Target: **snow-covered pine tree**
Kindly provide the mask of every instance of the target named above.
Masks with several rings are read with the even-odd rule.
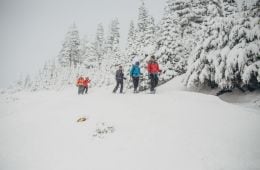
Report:
[[[104,33],[103,26],[100,24],[99,24],[96,35],[96,38],[94,42],[90,42],[88,38],[86,36],[82,39],[81,44],[81,54],[83,61],[81,65],[77,68],[77,72],[75,73],[77,78],[80,76],[86,76],[90,78],[91,80],[91,86],[95,86],[99,81],[98,77],[103,59],[104,51]]]
[[[84,37],[81,42],[81,54],[83,61],[83,66],[87,69],[93,69],[98,67],[98,56],[96,54],[94,43],[90,42],[87,37]]]
[[[18,91],[30,89],[32,85],[32,83],[30,75],[25,75],[27,76],[20,75],[19,79],[15,82],[13,82],[15,83],[7,88],[12,90],[10,91],[16,92]]]
[[[69,29],[69,30],[66,35],[65,39],[63,43],[62,48],[58,56],[60,65],[64,67],[75,67],[82,62],[80,56],[80,50],[79,45],[80,47],[80,42],[79,33],[76,27],[75,22]]]
[[[188,22],[189,19],[187,14],[191,13],[190,12],[190,5],[188,1],[178,0],[167,0],[165,8],[163,17],[160,23],[157,40],[157,44],[156,55],[159,59],[158,60],[162,68],[163,72],[161,78],[163,81],[167,81],[177,75],[185,73],[186,68],[186,59],[189,52],[189,47],[187,41],[186,43],[187,38],[184,38],[184,31],[186,37]]]
[[[31,76],[29,75],[27,75],[24,80],[24,88],[22,89],[31,89],[32,83]]]
[[[84,56],[88,53],[90,46],[89,48],[89,43],[90,43],[87,36],[86,35],[80,40],[81,44],[80,42],[80,48],[79,46],[80,50],[80,55],[83,62],[86,58],[85,57],[87,56]]]
[[[224,17],[231,15],[238,12],[238,6],[235,0],[223,0],[222,7],[223,9],[223,13]]]
[[[106,52],[104,56],[104,58],[102,62],[101,73],[102,71],[102,77],[103,81],[102,84],[110,85],[113,81],[114,83],[114,74],[118,66],[124,64],[125,61],[120,49],[119,42],[120,37],[119,30],[119,22],[117,18],[112,20],[109,26],[108,34],[106,42]]]
[[[135,29],[134,21],[132,20],[130,23],[128,35],[127,40],[126,48],[125,51],[126,49],[126,54],[129,58],[129,62],[130,62],[132,61],[132,57],[135,52],[135,45],[134,43],[136,38]]]
[[[94,47],[96,55],[98,59],[98,65],[100,66],[102,62],[105,50],[105,46],[104,48],[105,44],[104,33],[104,28],[102,24],[100,24],[102,23],[98,24],[97,28],[96,35],[94,43]]]
[[[177,75],[185,73],[187,64],[187,60],[190,55],[197,44],[202,37],[207,27],[209,21],[211,21],[214,17],[223,15],[221,0],[169,0],[166,2],[166,6],[164,10],[164,15],[160,23],[160,27],[157,40],[157,51],[156,55],[159,57],[159,61],[164,71],[161,77],[163,81],[166,81]]]
[[[249,6],[247,11],[242,11],[242,15],[245,17],[239,17],[239,23],[243,26],[239,27],[235,27],[232,31],[230,36],[236,35],[237,38],[233,41],[235,43],[240,42],[233,47],[235,48],[239,48],[243,50],[242,54],[244,58],[244,62],[241,66],[243,69],[241,77],[242,81],[240,86],[244,86],[243,85],[247,86],[249,90],[257,88],[260,88],[260,1],[256,1],[255,3],[250,6]]]
[[[136,32],[135,43],[134,41],[135,53],[138,54],[141,58],[141,60],[143,60],[145,56],[144,47],[145,49],[145,40],[147,40],[146,36],[147,26],[148,28],[149,17],[148,10],[146,9],[144,1],[141,1],[141,5],[138,10],[138,16]]]
[[[258,0],[252,5],[252,7],[250,11],[250,15],[253,17],[258,17],[259,19],[260,15],[260,1]]]
[[[148,11],[145,6],[145,4],[143,0],[141,0],[141,5],[138,9],[139,13],[138,11],[138,15],[137,30],[139,32],[145,32],[147,27],[148,19],[149,15],[148,17]]]
[[[49,89],[50,85],[51,79],[52,70],[48,62],[47,61],[44,65],[42,70],[39,79],[40,77],[41,83],[41,87],[39,88],[45,89]]]
[[[56,88],[57,80],[58,76],[60,76],[61,75],[57,74],[57,67],[55,63],[54,59],[46,62],[45,63],[42,69],[39,70],[38,74],[35,75],[32,82],[30,83],[30,87],[27,87],[31,90],[35,91],[45,89],[52,89]],[[66,68],[67,70],[67,67],[64,67],[60,66],[62,68]]]
[[[156,45],[155,39],[156,37],[155,33],[156,29],[155,21],[154,17],[153,17],[149,15],[148,17],[146,31],[145,29],[144,36],[144,50],[143,48],[144,53],[149,55],[154,54]]]
[[[224,18],[222,17],[215,17],[209,24],[205,37],[198,46],[189,62],[188,70],[186,74],[185,82],[188,87],[194,86],[209,85],[217,84],[221,89],[237,87],[241,87],[248,84],[252,84],[258,87],[260,78],[259,73],[260,36],[260,28],[259,24],[260,22],[259,17],[253,17],[248,15],[248,10],[246,10],[244,14],[235,13]]]

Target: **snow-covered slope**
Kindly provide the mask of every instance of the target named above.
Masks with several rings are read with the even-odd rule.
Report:
[[[260,110],[226,103],[217,97],[209,95],[186,91],[182,91],[183,87],[178,84],[179,80],[174,80],[158,88],[156,95],[143,93],[137,94],[112,94],[110,88],[104,89],[90,89],[88,95],[80,96],[76,94],[77,88],[69,88],[59,92],[49,91],[41,91],[33,93],[27,92],[21,92],[11,96],[2,95],[0,105],[0,169],[7,170],[109,170],[215,170],[235,170],[260,169]],[[79,117],[87,117],[85,122],[77,122]]]

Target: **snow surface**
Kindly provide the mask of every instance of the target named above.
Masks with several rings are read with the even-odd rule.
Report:
[[[113,87],[101,89],[89,89],[89,94],[84,96],[78,96],[76,87],[55,91],[21,92],[11,95],[1,94],[0,99],[0,170],[111,170],[221,170],[252,170],[260,169],[260,108],[243,107],[226,102],[215,96],[187,91],[180,83],[181,78],[177,78],[157,89],[157,95],[144,93],[134,94],[128,92],[124,94],[111,94]],[[81,117],[87,117],[86,122],[76,122]],[[108,133],[98,133],[104,131]]]

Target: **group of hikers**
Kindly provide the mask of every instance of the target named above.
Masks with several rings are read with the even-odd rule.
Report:
[[[88,91],[88,86],[91,80],[87,77],[83,78],[82,76],[78,78],[77,83],[78,90],[78,94],[86,94]]]
[[[151,56],[150,60],[148,61],[147,68],[148,74],[150,81],[150,91],[151,93],[155,93],[155,88],[158,84],[158,80],[159,80],[158,76],[161,71],[159,68],[159,66],[155,58],[155,56]],[[138,89],[140,77],[144,74],[141,73],[140,64],[140,62],[139,61],[135,61],[130,71],[130,75],[133,82],[134,89],[134,93],[138,93]],[[114,89],[113,88],[113,93],[116,93],[120,85],[120,93],[123,93],[123,88],[124,80],[126,80],[125,76],[124,75],[122,66],[119,66],[118,71],[117,69],[115,77],[116,81],[116,85]],[[88,85],[90,82],[89,78],[87,76],[85,79],[82,77],[80,77],[77,82],[78,90],[78,94],[82,94],[87,93],[88,89]]]

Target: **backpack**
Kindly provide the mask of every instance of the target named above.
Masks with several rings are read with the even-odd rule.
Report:
[[[139,77],[140,75],[140,68],[139,67],[134,65],[131,71],[131,76]]]

